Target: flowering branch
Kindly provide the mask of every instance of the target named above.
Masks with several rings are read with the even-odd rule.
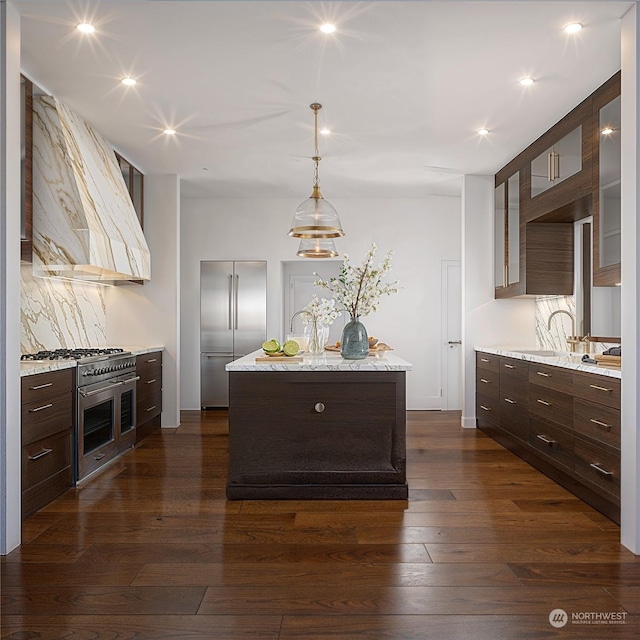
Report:
[[[373,242],[361,266],[352,266],[346,253],[343,259],[343,264],[339,276],[324,281],[317,273],[313,274],[318,278],[314,284],[331,291],[339,309],[349,312],[352,317],[365,316],[377,311],[379,299],[384,295],[390,295],[398,292],[398,280],[387,283],[382,281],[391,268],[391,251],[387,253],[382,263],[375,269],[374,264],[374,258],[377,247]]]

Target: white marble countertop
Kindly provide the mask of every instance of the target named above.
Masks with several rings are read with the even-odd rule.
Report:
[[[515,347],[476,347],[475,350],[484,353],[513,358],[547,365],[554,366],[595,374],[621,379],[621,370],[618,368],[614,368],[585,363],[581,361],[582,354],[546,356],[521,352],[525,350],[535,350]]]
[[[342,358],[340,353],[326,351],[321,355],[314,356],[305,353],[302,362],[255,362],[256,357],[265,355],[262,350],[257,350],[226,365],[226,371],[245,371],[249,372],[262,371],[386,371],[412,371],[413,365],[399,357],[390,351],[384,351],[361,360],[347,360]]]
[[[20,361],[20,376],[22,377],[42,373],[76,367],[76,360],[55,360],[51,361],[45,360],[40,360],[36,361]],[[165,350],[163,346],[121,346],[125,351],[129,351],[134,355],[141,355],[152,352]]]

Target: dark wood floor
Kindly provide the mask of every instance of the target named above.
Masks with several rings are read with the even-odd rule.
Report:
[[[2,638],[88,640],[250,638],[254,640],[299,639],[449,639],[640,638],[640,559],[620,546],[618,527],[481,433],[459,428],[459,413],[413,412],[408,413],[408,449],[409,501],[299,501],[227,502],[224,491],[227,453],[226,412],[185,412],[180,428],[155,433],[85,487],[72,490],[23,523],[23,545],[2,560]],[[571,614],[584,616],[621,614],[625,624],[576,624]],[[557,629],[549,623],[549,613],[562,608],[570,617],[567,625]]]

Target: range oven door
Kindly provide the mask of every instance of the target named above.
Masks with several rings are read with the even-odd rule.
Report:
[[[76,481],[81,480],[111,460],[119,453],[135,445],[135,431],[136,381],[138,377],[134,377],[124,380],[113,380],[78,388],[78,402],[77,406],[78,416],[76,432]]]

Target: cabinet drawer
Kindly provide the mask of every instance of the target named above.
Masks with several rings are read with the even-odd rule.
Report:
[[[22,441],[23,445],[40,440],[47,436],[69,429],[73,426],[72,395],[70,390],[66,395],[49,398],[42,398],[30,403],[22,405]]]
[[[499,372],[490,370],[476,369],[476,385],[477,393],[484,396],[496,399],[499,397]]]
[[[161,413],[162,409],[162,389],[155,386],[148,392],[138,396],[136,404],[136,419],[138,425],[142,424]]]
[[[545,387],[568,394],[573,394],[573,373],[569,370],[564,369],[557,367],[548,366],[535,363],[530,363],[529,370],[529,382],[533,384]]]
[[[621,387],[619,379],[605,376],[599,376],[592,374],[582,374],[576,373],[574,376],[574,395],[578,397],[618,409],[620,408],[620,389]]]
[[[496,372],[499,372],[500,368],[500,357],[495,355],[488,354],[481,352],[476,352],[476,368],[479,369],[479,368],[488,370]]]
[[[607,492],[619,498],[620,494],[620,457],[612,452],[604,450],[577,437],[575,437],[575,471],[580,475]]]
[[[504,386],[515,387],[527,386],[529,365],[527,361],[520,360],[512,358],[502,357],[500,361],[500,385],[502,389]]]
[[[502,396],[501,393],[500,410],[500,427],[518,438],[526,442],[529,434],[529,415],[526,403],[521,403],[511,398]]]
[[[24,446],[22,450],[22,487],[23,491],[32,487],[71,465],[71,433],[70,429],[65,432],[54,435]]]
[[[573,398],[566,394],[541,386],[531,384],[529,388],[529,408],[531,412],[549,421],[557,423],[565,427],[571,428],[573,424]]]
[[[476,416],[479,429],[488,424],[499,427],[500,425],[500,404],[498,399],[484,396],[477,393],[476,398]]]
[[[45,506],[63,493],[72,486],[72,473],[71,466],[68,466],[58,472],[54,475],[26,490],[22,492],[22,519],[25,519],[39,509]]]
[[[24,404],[38,403],[45,399],[67,394],[71,397],[74,387],[75,368],[47,372],[29,376],[25,376],[21,378],[21,402]]]
[[[599,404],[580,398],[574,398],[574,430],[579,434],[584,434],[604,443],[619,449],[621,445],[620,440],[620,429],[621,422],[620,411],[606,405]]]
[[[154,352],[136,356],[136,374],[142,378],[140,379],[148,379],[151,377],[159,377],[158,369],[161,373],[162,361],[162,352]]]
[[[560,464],[573,470],[574,463],[574,437],[569,433],[537,418],[530,419],[529,438],[529,444],[538,451]]]

